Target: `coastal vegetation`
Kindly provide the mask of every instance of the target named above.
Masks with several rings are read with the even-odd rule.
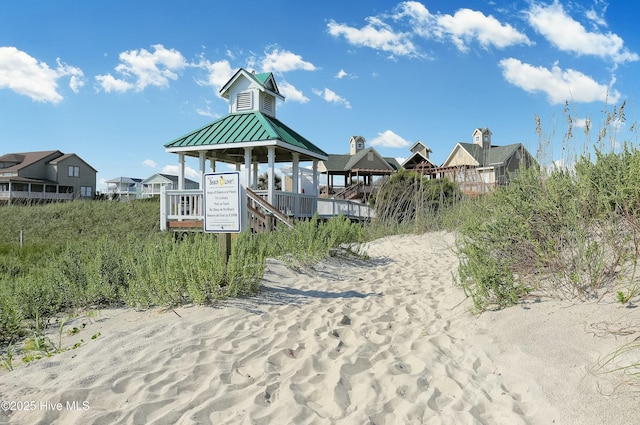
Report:
[[[446,179],[430,179],[405,169],[379,182],[378,189],[370,201],[377,218],[364,226],[338,216],[325,222],[316,219],[297,222],[294,227],[263,234],[240,233],[233,238],[231,255],[227,260],[221,251],[217,234],[189,233],[177,239],[173,233],[159,231],[157,199],[128,202],[90,201],[0,208],[0,333],[1,365],[11,369],[17,341],[22,341],[22,358],[31,359],[61,351],[65,318],[82,311],[125,305],[132,308],[171,307],[187,304],[210,304],[222,298],[257,294],[268,258],[277,258],[294,267],[306,266],[338,253],[365,255],[361,243],[387,235],[445,229],[455,232],[457,239],[456,252],[460,261],[455,280],[471,298],[476,311],[510,306],[534,295],[597,301],[610,294],[621,304],[633,305],[640,294],[640,184],[640,151],[633,143],[637,126],[627,126],[631,140],[618,141],[621,123],[625,123],[624,106],[609,113],[590,155],[588,149],[558,164],[543,159],[550,143],[537,120],[540,147],[538,151],[539,166],[516,172],[509,184],[483,196],[470,198],[462,194],[456,184]],[[563,137],[563,152],[567,152],[573,135],[573,119],[565,108],[568,126]],[[54,324],[60,328],[57,344],[44,336],[43,329]],[[640,375],[640,365],[626,366],[634,376]],[[588,121],[584,131],[588,140],[590,130]],[[620,350],[637,350],[637,344]]]
[[[630,303],[640,292],[638,269],[640,244],[640,150],[629,141],[617,141],[624,119],[624,106],[607,114],[606,122],[610,125],[599,132],[593,155],[586,150],[559,164],[547,164],[520,171],[508,185],[467,203],[458,227],[459,282],[473,299],[476,309],[481,310],[514,304],[532,293],[570,299],[597,300],[612,292],[620,303]],[[573,133],[572,118],[565,108],[568,125],[563,141],[563,151],[568,151]],[[541,149],[550,144],[543,135],[538,122]],[[635,137],[635,124],[628,127],[631,138]],[[589,125],[584,131],[588,139]]]
[[[352,243],[362,242],[365,237],[364,228],[338,217],[326,222],[299,221],[293,229],[283,229],[266,234],[241,233],[234,237],[230,258],[223,258],[217,235],[201,233],[186,234],[179,238],[169,232],[160,232],[158,224],[159,203],[154,201],[115,202],[104,201],[79,201],[70,203],[25,206],[7,206],[0,209],[0,221],[5,224],[0,230],[0,343],[7,344],[38,332],[51,323],[80,310],[120,305],[141,308],[153,306],[170,307],[191,303],[204,304],[226,297],[233,297],[255,293],[263,274],[267,258],[281,258],[291,264],[303,265],[335,253],[338,248],[353,253]]]

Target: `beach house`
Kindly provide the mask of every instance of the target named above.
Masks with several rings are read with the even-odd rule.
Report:
[[[8,153],[0,156],[0,203],[10,204],[14,203],[64,201],[76,199],[91,199],[95,196],[97,171],[90,165],[76,154],[65,154],[58,150],[14,153]]]
[[[228,114],[165,144],[165,150],[178,156],[179,175],[176,188],[164,191],[161,197],[161,227],[184,226],[184,222],[197,224],[203,219],[202,200],[203,194],[202,189],[188,190],[185,186],[185,156],[198,158],[201,184],[204,180],[205,174],[223,170],[234,170],[240,173],[240,180],[247,193],[251,223],[267,223],[268,216],[285,223],[291,218],[312,217],[317,210],[318,190],[318,163],[329,158],[324,151],[276,117],[277,102],[286,100],[279,90],[272,72],[256,73],[240,68],[220,90],[220,96],[228,101]],[[290,166],[291,186],[288,191],[275,189],[276,164]],[[312,184],[302,193],[299,173],[303,163],[310,169]],[[258,189],[259,166],[266,166],[267,177],[267,189]]]
[[[533,166],[537,163],[521,142],[502,146],[494,145],[492,141],[492,133],[489,128],[476,128],[472,134],[473,143],[457,143],[442,165],[434,171],[441,177],[448,178],[453,181],[459,183],[461,191],[470,195],[475,195],[485,193],[498,186],[507,184],[512,177],[521,167],[526,168]]]

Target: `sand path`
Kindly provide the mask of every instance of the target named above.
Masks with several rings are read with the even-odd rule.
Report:
[[[86,325],[78,334],[65,337],[65,347],[83,338],[82,347],[0,373],[0,400],[29,403],[29,410],[0,412],[0,424],[306,424],[608,424],[623,425],[640,423],[640,399],[637,388],[624,387],[608,395],[621,378],[617,375],[591,373],[592,368],[610,351],[640,336],[640,312],[615,303],[575,304],[544,300],[478,316],[469,313],[470,302],[452,281],[458,261],[452,251],[453,235],[441,232],[422,235],[393,236],[368,244],[369,260],[333,258],[305,271],[293,271],[277,261],[269,261],[262,293],[253,298],[220,302],[213,307],[183,307],[173,310],[134,311],[127,309],[105,310],[95,319],[77,318],[66,327]]]

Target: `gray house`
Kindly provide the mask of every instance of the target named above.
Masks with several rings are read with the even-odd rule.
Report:
[[[58,150],[16,153],[11,153],[0,156],[0,202],[9,204],[13,201],[54,201],[78,199],[91,199],[95,196],[96,184],[96,170],[76,154],[64,154]]]
[[[476,128],[472,134],[473,143],[458,142],[442,165],[436,171],[442,176],[459,183],[462,191],[471,195],[475,195],[488,192],[495,187],[507,184],[513,175],[521,168],[527,168],[538,165],[534,158],[521,143],[499,146],[492,144],[492,134],[489,128]]]

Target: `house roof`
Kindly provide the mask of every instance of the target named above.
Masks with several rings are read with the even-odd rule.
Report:
[[[22,153],[11,153],[0,156],[0,162],[16,162],[18,164],[8,167],[0,169],[7,172],[12,171],[16,171],[24,168],[40,161],[45,160],[51,157],[55,158],[64,154],[57,150],[52,150],[50,151],[24,152]]]
[[[50,163],[55,165],[56,164],[64,160],[75,157],[76,158],[81,161],[88,167],[97,172],[97,170],[77,155],[75,153],[72,153],[68,154],[63,154],[59,157],[55,158],[55,159],[50,161]]]
[[[170,152],[187,152],[191,151],[195,153],[203,148],[216,151],[216,158],[224,161],[227,160],[234,163],[241,162],[244,155],[237,150],[246,147],[260,147],[265,149],[255,149],[251,154],[266,163],[267,155],[267,146],[275,146],[300,153],[302,160],[317,159],[324,160],[328,156],[324,151],[277,119],[264,114],[258,111],[230,114],[166,144],[165,149]]]
[[[142,184],[145,184],[157,177],[161,177],[161,180],[163,180],[167,183],[171,182],[176,185],[178,184],[178,176],[169,174],[159,173],[157,173],[147,178],[142,181]],[[187,178],[184,179],[184,180],[195,185],[198,185],[199,183]]]
[[[503,146],[493,146],[485,153],[480,145],[472,143],[465,143],[459,142],[452,151],[449,156],[443,164],[445,167],[458,149],[464,149],[477,163],[476,165],[482,167],[493,165],[500,165],[505,163],[518,149],[523,148],[523,144],[519,143]]]
[[[402,167],[407,168],[409,168],[406,166],[414,166],[418,164],[422,164],[427,163],[434,167],[438,166],[432,161],[428,158],[423,155],[419,152],[415,152],[404,161],[401,165]]]
[[[460,143],[460,145],[471,154],[481,167],[496,164],[502,164],[508,160],[515,152],[519,148],[523,146],[520,143],[503,146],[492,146],[488,151],[486,156],[484,153],[482,147],[476,144],[468,143]]]
[[[418,140],[408,149],[411,151],[413,151],[415,147],[421,146],[425,148],[428,152],[433,152],[432,149],[420,140]]]
[[[389,171],[394,171],[402,168],[395,158],[389,157],[383,157],[373,148],[369,147],[359,151],[353,155],[347,154],[332,154],[328,155],[328,159],[324,162],[324,168],[329,172],[347,172],[350,170],[354,169],[358,162],[372,152],[387,163]]]
[[[139,183],[143,180],[139,178],[122,177],[118,177],[106,181],[106,183],[117,183],[132,184]]]

